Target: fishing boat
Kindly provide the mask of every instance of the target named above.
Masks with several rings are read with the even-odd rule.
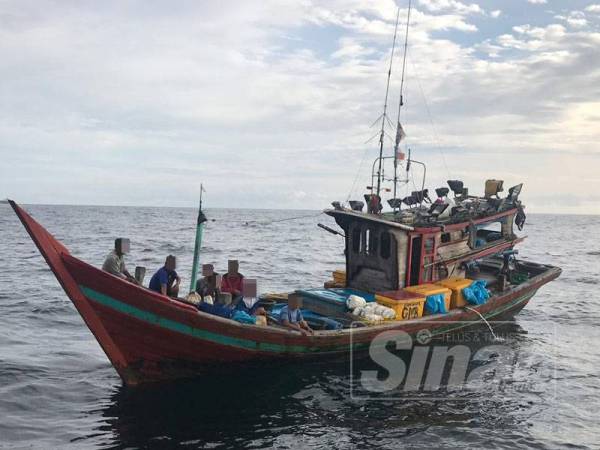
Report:
[[[524,307],[540,288],[560,275],[560,268],[518,259],[515,247],[525,239],[515,232],[525,224],[524,206],[519,200],[523,184],[511,186],[506,197],[499,197],[504,188],[502,180],[486,180],[483,196],[472,195],[461,180],[449,180],[447,187],[436,188],[437,200],[431,200],[423,178],[420,189],[399,198],[399,187],[406,187],[411,167],[425,165],[400,149],[405,134],[399,118],[403,100],[401,88],[395,144],[392,157],[383,153],[389,84],[396,37],[395,32],[388,74],[378,156],[373,163],[371,182],[363,201],[335,202],[324,212],[335,220],[341,231],[319,224],[323,229],[344,237],[345,270],[337,271],[337,278],[321,287],[296,291],[304,299],[304,308],[323,323],[333,321],[340,326],[324,327],[306,335],[272,322],[266,326],[239,322],[202,311],[184,299],[168,297],[105,272],[79,259],[13,200],[10,204],[68,296],[125,384],[133,385],[187,377],[240,364],[255,364],[324,362],[367,354],[374,339],[386,331],[401,330],[412,336],[435,336],[512,317]],[[397,301],[396,315],[390,320],[372,321],[349,308],[350,297],[372,302]],[[205,217],[200,203],[190,292],[194,290]],[[463,288],[478,282],[485,284],[486,302],[466,303],[462,297]],[[444,306],[438,312],[424,311],[430,298],[439,299],[438,291],[452,293],[452,297],[442,294]],[[265,306],[274,299],[284,303],[287,295],[273,296],[264,295]],[[385,177],[386,164],[393,165],[393,177]],[[392,194],[385,209],[382,197],[388,191]],[[404,56],[408,38],[409,6]],[[384,188],[387,182],[394,183],[391,189]],[[404,81],[404,59],[401,85]]]
[[[492,294],[490,299],[482,305],[451,309],[445,314],[433,314],[412,319],[387,321],[379,324],[315,331],[313,335],[304,335],[282,327],[245,324],[199,311],[194,305],[162,295],[114,276],[77,258],[15,202],[9,202],[51,269],[125,384],[131,385],[192,376],[232,363],[313,360],[329,361],[334,357],[345,358],[351,350],[357,354],[366,351],[371,341],[383,331],[400,329],[415,337],[424,331],[433,336],[491,320],[510,318],[524,307],[540,287],[559,276],[560,268],[531,262],[513,260],[510,272],[504,271],[508,250],[523,239],[512,235],[512,224],[519,209],[510,204],[495,214],[480,213],[479,217],[468,222],[442,223],[429,219],[409,225],[402,222],[409,216],[403,213],[401,220],[388,215],[363,212],[339,207],[325,211],[345,230],[346,284],[343,288],[305,290],[306,306],[328,315],[333,296],[351,292],[374,293],[439,280],[450,273],[462,271],[474,279],[485,279]],[[500,236],[494,235],[481,226],[496,222],[503,224]],[[469,243],[486,237],[490,240],[470,248]],[[477,270],[469,268],[468,262],[477,261]],[[318,308],[318,297],[325,299]]]

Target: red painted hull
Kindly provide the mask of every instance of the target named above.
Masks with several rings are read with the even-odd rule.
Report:
[[[124,382],[130,385],[184,377],[238,363],[283,361],[300,359],[329,361],[334,357],[344,357],[351,349],[363,352],[374,337],[383,331],[400,329],[414,335],[425,328],[434,335],[481,322],[479,316],[472,311],[454,310],[449,313],[405,322],[394,322],[374,327],[319,332],[310,337],[278,328],[246,325],[199,312],[195,307],[166,297],[130,283],[102,271],[70,255],[69,251],[19,206],[11,202],[13,208],[62,286]],[[516,288],[494,297],[487,303],[476,308],[479,313],[490,319],[498,319],[512,316],[524,307],[540,286],[559,276],[560,269],[547,266],[548,270]]]

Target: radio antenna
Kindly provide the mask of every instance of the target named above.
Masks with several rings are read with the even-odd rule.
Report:
[[[394,55],[397,32],[399,21],[400,8],[398,7],[392,47],[390,57],[389,69],[388,70],[386,87],[383,113],[381,118],[382,126],[381,124],[380,142],[379,157],[377,177],[377,187],[376,192],[378,198],[380,195],[382,176],[381,177],[382,167],[383,151],[385,132],[385,126],[387,119],[388,121],[387,112],[389,89]]]
[[[412,0],[409,0],[408,7],[406,29],[405,35],[404,50],[401,78],[400,95],[398,111],[397,124],[396,137],[394,151],[394,180],[393,197],[395,200],[397,193],[397,186],[398,178],[397,174],[398,158],[398,150],[400,141],[404,138],[405,134],[400,121],[402,105],[404,105],[403,96],[406,64],[408,40]]]

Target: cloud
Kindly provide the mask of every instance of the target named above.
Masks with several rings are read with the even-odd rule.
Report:
[[[528,3],[537,5],[538,4],[546,4],[547,2],[547,0],[527,0]]]
[[[376,140],[365,144],[378,130],[370,125],[381,113],[397,5],[392,1],[329,0],[286,3],[250,0],[237,4],[183,3],[168,7],[157,3],[101,3],[85,6],[63,3],[43,8],[37,1],[0,4],[0,198],[10,196],[29,202],[195,205],[199,180],[208,187],[208,206],[321,208],[333,200],[345,200],[359,171],[353,196],[359,198],[369,180],[372,160],[377,152]],[[504,12],[501,19],[513,26],[497,33],[494,11],[485,14],[468,2],[427,0],[413,8],[402,119],[414,154],[428,162],[428,186],[437,187],[450,177],[464,178],[472,192],[482,191],[484,178],[504,178],[509,185],[525,180],[530,210],[600,211],[582,200],[576,208],[569,201],[549,206],[543,200],[549,179],[557,179],[574,200],[600,188],[596,167],[600,166],[599,90],[600,33],[547,15],[526,25]],[[389,101],[392,122],[397,112],[402,35],[398,43]],[[564,170],[580,161],[586,166],[580,172]],[[564,13],[565,18],[582,19],[578,14]]]
[[[587,20],[584,12],[580,11],[572,11],[567,15],[559,15],[553,16],[557,19],[565,21],[569,25],[574,28],[582,28],[588,25],[588,21]]]
[[[585,8],[585,11],[593,13],[600,13],[600,4],[591,4]]]
[[[432,12],[448,12],[448,11],[460,14],[480,14],[484,12],[478,4],[472,3],[468,4],[460,2],[456,0],[419,0],[419,4],[429,11]]]
[[[490,12],[490,16],[494,18],[499,18],[502,13],[502,11],[500,10],[494,10]]]

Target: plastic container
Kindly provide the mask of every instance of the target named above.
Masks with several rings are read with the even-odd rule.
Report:
[[[349,288],[341,289],[303,289],[295,291],[303,297],[303,308],[313,311],[326,316],[335,317],[343,317],[348,311],[346,301],[350,295],[357,295],[364,298],[368,302],[374,301],[374,295],[364,292]]]
[[[452,291],[451,298],[450,307],[453,309],[462,307],[468,304],[463,295],[462,290],[472,284],[473,280],[465,278],[453,277],[447,279],[438,281],[436,284],[449,289]]]
[[[415,293],[422,295],[427,298],[432,295],[440,294],[444,294],[444,302],[446,310],[448,311],[450,310],[452,291],[445,287],[436,284],[426,283],[428,284],[423,284],[404,288],[405,291]]]
[[[377,293],[375,296],[376,302],[390,308],[396,312],[396,316],[395,320],[410,320],[422,317],[425,303],[425,296],[415,293],[401,290]]]
[[[345,284],[346,282],[346,272],[342,270],[336,270],[332,272],[334,282],[340,284]]]
[[[489,198],[495,195],[499,192],[503,192],[503,180],[499,180],[491,179],[485,181],[485,198]]]

